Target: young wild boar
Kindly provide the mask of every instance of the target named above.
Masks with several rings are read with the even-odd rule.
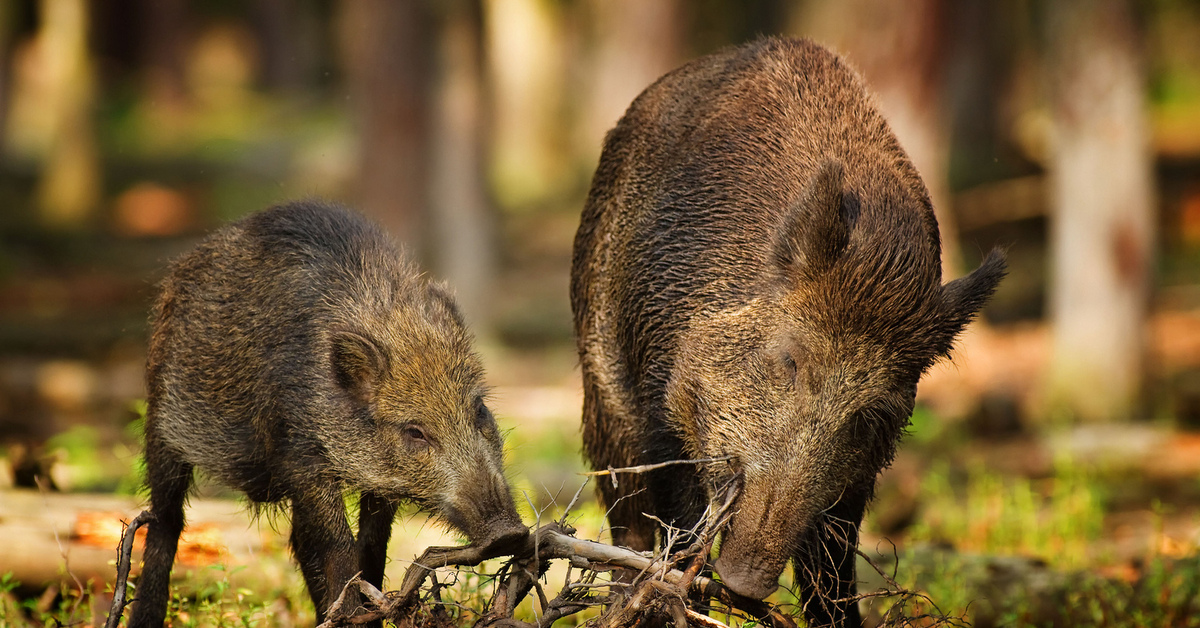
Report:
[[[599,485],[618,544],[645,551],[653,546],[658,526],[646,513],[676,527],[691,528],[737,473],[743,486],[714,567],[723,581],[737,593],[761,600],[773,591],[787,560],[792,560],[809,625],[860,623],[856,604],[834,601],[854,594],[857,530],[880,470],[888,465],[913,409],[917,380],[930,365],[950,352],[953,340],[987,300],[1005,272],[1004,256],[994,250],[970,276],[941,285],[939,232],[926,188],[853,71],[838,57],[810,41],[771,38],[702,58],[666,75],[639,96],[607,138],[574,244],[571,295],[584,382],[583,435],[586,455],[596,469],[731,455],[733,460],[667,468]]]
[[[256,504],[288,501],[291,506],[291,545],[321,622],[326,610],[356,571],[377,587],[381,584],[392,521],[399,501],[409,500],[434,513],[479,545],[500,549],[528,535],[517,513],[502,468],[502,438],[484,400],[483,370],[458,310],[445,287],[425,281],[380,229],[348,210],[311,201],[271,208],[223,228],[173,264],[156,303],[148,359],[148,405],[145,459],[152,514],[131,627],[161,626],[167,606],[169,577],[184,519],[183,508],[195,468],[244,493]],[[349,489],[360,493],[358,536],[353,536],[342,498]]]

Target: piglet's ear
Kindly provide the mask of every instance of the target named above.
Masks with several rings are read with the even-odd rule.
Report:
[[[799,272],[811,276],[820,274],[830,269],[844,251],[849,240],[850,226],[842,209],[844,177],[843,166],[839,161],[825,161],[807,183],[800,197],[791,208],[781,225],[773,246],[773,261],[783,277],[795,277]]]
[[[1005,252],[999,248],[994,248],[988,254],[979,267],[968,275],[954,280],[946,284],[942,288],[946,317],[947,344],[940,353],[948,353],[953,339],[976,315],[993,294],[999,283],[1007,273]]]
[[[335,378],[339,386],[360,401],[369,402],[374,395],[386,369],[386,358],[375,342],[363,335],[348,331],[339,331],[332,334],[330,357]]]

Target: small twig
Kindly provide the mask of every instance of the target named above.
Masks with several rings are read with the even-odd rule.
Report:
[[[702,459],[688,460],[674,460],[651,464],[641,465],[630,467],[614,468],[610,467],[604,470],[588,472],[582,472],[581,475],[592,477],[596,477],[614,475],[618,473],[643,473],[658,469],[676,465],[691,465],[732,460],[734,456],[728,455],[719,457]]]
[[[720,508],[708,518],[709,523],[700,534],[701,542],[701,548],[690,564],[685,570],[682,584],[684,588],[690,587],[691,583],[707,563],[708,557],[711,553],[718,532],[723,529],[733,515],[732,507],[741,491],[741,475],[737,474],[726,484],[725,498]]]
[[[550,604],[543,587],[537,577],[530,573],[530,578],[533,584],[533,588],[537,594],[539,603],[544,614],[548,609],[549,611]]]
[[[587,485],[589,481],[585,479],[569,503],[563,511],[562,515],[558,521],[559,525],[566,526],[566,520],[574,506],[575,506]]]
[[[613,581],[614,582],[576,582],[568,584],[563,590],[589,589],[610,588],[627,588],[633,585],[629,583]]]
[[[114,588],[114,594],[109,613],[104,628],[118,628],[125,606],[129,603],[125,600],[128,576],[131,569],[132,551],[135,536],[138,529],[147,523],[152,522],[156,517],[149,511],[142,511],[125,527],[118,548],[117,579]]]
[[[540,573],[539,564],[540,559],[538,546],[539,538],[537,535],[533,535],[533,546],[532,571],[530,568],[530,561],[522,561],[522,571],[526,573],[530,582],[537,593],[543,613],[547,610],[547,599],[543,589],[534,572]],[[530,499],[526,492],[525,497],[531,508],[536,514],[535,527],[541,528],[541,517],[546,509],[538,510]],[[535,620],[541,621],[537,616],[537,609],[534,608]],[[518,599],[515,603],[519,603]]]

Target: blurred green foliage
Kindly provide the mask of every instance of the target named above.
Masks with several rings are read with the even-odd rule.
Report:
[[[1043,557],[1058,568],[1071,569],[1083,567],[1088,561],[1102,530],[1104,518],[1103,485],[1098,477],[1062,461],[1051,478],[1039,479],[1003,476],[980,467],[969,470],[957,485],[947,463],[936,464],[922,481],[921,497],[923,514],[906,535],[909,544],[950,544],[962,551],[985,554],[1014,554]]]

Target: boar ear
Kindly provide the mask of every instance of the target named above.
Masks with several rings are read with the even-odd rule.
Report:
[[[813,276],[827,271],[843,252],[849,240],[850,226],[842,210],[844,175],[842,163],[828,159],[807,183],[801,196],[790,209],[782,224],[773,247],[773,261],[783,277],[794,277],[798,271]]]
[[[947,323],[947,337],[941,353],[948,353],[953,339],[975,316],[993,294],[999,283],[1006,274],[1006,254],[1001,248],[994,248],[988,254],[979,267],[969,275],[953,280],[942,287]]]
[[[372,340],[365,336],[352,331],[338,331],[333,334],[331,340],[331,361],[335,377],[339,386],[361,401],[369,401],[373,396],[385,370],[386,365],[384,354]]]

